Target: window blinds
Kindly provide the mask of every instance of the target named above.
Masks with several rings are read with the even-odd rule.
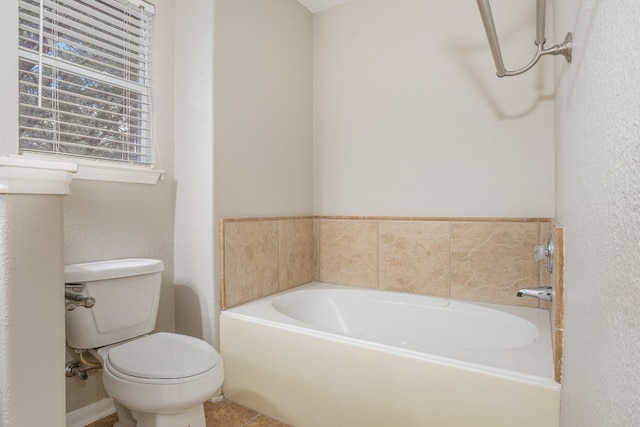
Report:
[[[153,6],[139,0],[19,0],[19,85],[20,153],[42,153],[140,165],[153,165],[153,160],[150,91],[150,58]]]

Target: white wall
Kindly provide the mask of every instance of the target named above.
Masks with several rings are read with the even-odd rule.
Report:
[[[323,215],[355,215],[549,217],[554,214],[552,62],[545,58],[537,68],[518,78],[498,80],[475,1],[371,0],[353,0],[314,15],[314,212]],[[509,0],[493,0],[492,4],[507,67],[513,69],[525,65],[534,55],[535,21],[535,3],[515,8]]]
[[[176,26],[175,149],[176,202],[174,244],[176,311],[176,331],[204,339],[216,345],[217,324],[216,307],[219,296],[214,273],[216,264],[214,250],[217,245],[214,234],[217,225],[214,219],[213,162],[213,69],[214,3],[207,0],[194,0],[187,2],[176,2]]]
[[[235,216],[310,215],[312,210],[312,148],[312,14],[296,1],[288,0],[217,0],[215,16],[215,203],[216,217]]]
[[[558,62],[556,107],[557,139],[557,217],[565,226],[565,327],[562,410],[561,420],[564,427],[640,426],[640,308],[640,131],[640,3],[635,0],[572,0],[555,3],[557,39],[568,31],[574,31],[574,61],[569,67]]]

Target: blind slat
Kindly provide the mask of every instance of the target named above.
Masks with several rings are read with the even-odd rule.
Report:
[[[130,116],[134,113],[141,115],[148,110],[149,104],[140,99],[132,99],[124,94],[114,94],[110,95],[114,100],[104,100],[97,101],[95,97],[88,95],[83,95],[76,92],[67,91],[59,89],[46,89],[47,94],[43,95],[43,98],[52,102],[63,102],[70,106],[76,105],[83,108],[96,108],[98,103],[103,107],[113,107],[123,109],[127,109],[127,115]],[[60,100],[60,97],[74,98],[78,101],[92,101],[95,103],[93,106],[85,104],[71,103],[70,100],[66,101]],[[29,83],[23,83],[23,85],[36,89],[37,85]],[[26,96],[36,96],[34,94],[22,91],[21,93]],[[107,110],[113,113],[115,110]]]
[[[103,157],[94,155],[90,155],[74,154],[73,155],[62,153],[54,153],[62,157],[67,157],[69,156],[91,160],[98,160],[108,162],[114,162],[124,164],[132,164],[136,165],[143,164],[150,164],[150,161],[144,162],[123,159],[123,160],[114,159],[109,157]],[[24,149],[23,152],[27,153],[42,154],[42,151],[36,150]],[[143,157],[149,157],[143,154],[139,154],[136,156]]]
[[[54,153],[63,156],[70,156],[95,160],[101,160],[121,163],[142,164],[149,164],[149,162],[140,161],[140,159],[146,158],[150,158],[150,155],[144,153],[128,152],[119,152],[115,150],[111,151],[97,147],[91,147],[94,151],[112,153],[118,156],[116,157],[111,157],[103,155],[102,156],[94,154],[71,153],[60,151]],[[42,154],[42,150],[26,148],[22,151],[27,152]],[[65,145],[60,148],[84,148],[86,147],[80,146]]]
[[[61,144],[70,143],[74,138],[81,138],[78,134],[67,132],[63,132],[53,129],[47,129],[24,127],[19,128],[24,131],[28,131],[36,133],[57,133],[59,137],[63,136],[69,139],[56,139],[55,142]],[[88,141],[105,141],[133,148],[148,148],[151,146],[129,141],[125,139],[110,138],[106,137],[101,138],[90,136],[81,136],[82,139]],[[39,138],[40,143],[45,141],[49,142],[53,142],[54,140],[50,138]],[[98,147],[98,146],[87,144],[94,148]],[[80,144],[75,144],[80,146]]]
[[[43,65],[53,68],[61,69],[77,76],[81,76],[116,86],[122,87],[142,93],[148,92],[149,83],[147,78],[144,83],[139,83],[118,78],[108,73],[101,73],[88,68],[59,59],[44,56],[42,60]],[[21,58],[29,60],[34,64],[38,64],[40,59],[36,53],[28,51],[19,50],[19,54]]]
[[[109,91],[100,89],[96,87],[92,87],[91,89],[87,89],[80,85],[67,80],[63,82],[67,87],[72,87],[78,91],[82,90],[86,93],[91,93],[95,97],[107,96],[108,97],[114,97],[117,95],[114,90]],[[150,109],[150,106],[147,97],[138,100],[138,103],[144,107],[144,111]],[[28,88],[37,88],[37,84],[32,83],[25,79],[23,79],[20,84]],[[23,70],[22,73],[33,78],[33,81],[37,81],[38,77],[37,73]],[[57,85],[62,80],[58,79],[53,79],[49,78],[52,82],[55,81]],[[127,88],[119,87],[118,90],[121,90],[123,93],[130,89]],[[23,90],[20,92],[27,94],[27,92]],[[55,89],[47,89],[50,90],[57,90]]]
[[[47,42],[59,43],[64,44],[66,48],[73,48],[93,54],[102,56],[109,60],[124,64],[129,67],[134,65],[139,62],[144,63],[145,56],[128,50],[116,52],[115,54],[109,51],[109,46],[105,44],[100,45],[106,50],[98,50],[91,45],[87,46],[80,43],[85,39],[82,37],[78,37],[78,41],[71,41],[55,34],[47,34],[46,38]],[[37,52],[39,46],[35,45],[36,39],[20,36],[22,49],[29,49]],[[27,25],[21,24],[18,28],[25,33],[32,33],[33,28]],[[55,45],[49,45],[50,49],[65,50],[56,48]],[[141,65],[138,69],[143,70]]]
[[[74,19],[82,20],[82,24],[79,25],[80,28],[93,27],[98,28],[103,32],[126,38],[131,34],[135,35],[134,39],[139,39],[144,37],[146,29],[146,18],[135,16],[135,9],[126,9],[126,12],[119,16],[106,13],[96,14],[95,7],[99,7],[102,3],[96,2],[88,3],[92,6],[75,1],[73,1],[66,5],[64,1],[53,2],[50,0],[45,0],[45,6],[49,6],[52,10],[57,7],[56,13],[51,15],[59,15],[68,16]],[[109,10],[114,11],[114,9]]]
[[[77,14],[73,12],[69,12],[72,19],[45,9],[45,14],[44,27],[47,33],[54,33],[59,32],[67,34],[69,36],[83,34],[90,37],[89,39],[100,39],[112,43],[112,48],[118,48],[118,50],[123,50],[127,48],[137,52],[144,53],[144,48],[137,46],[134,43],[144,40],[145,31],[141,31],[139,35],[134,31],[130,32],[122,31],[113,35],[108,25],[102,23],[98,21],[91,22],[91,19],[86,19],[84,14]],[[87,25],[80,24],[76,21],[84,18]]]
[[[21,117],[23,117],[38,120],[46,120],[41,116],[35,116],[29,114],[25,111],[31,109],[45,113],[58,114],[62,116],[67,116],[80,119],[87,119],[86,114],[80,114],[67,111],[61,112],[57,109],[53,108],[47,108],[39,107],[34,104],[24,104],[21,110]],[[92,123],[97,124],[92,128],[99,129],[103,129],[98,125],[101,123],[105,125],[119,126],[120,122],[102,119],[95,117],[90,119]],[[151,123],[149,119],[141,118],[136,121],[142,125],[135,126],[136,130],[151,132]],[[75,124],[69,118],[62,123],[67,124]]]
[[[133,62],[140,62],[144,63],[147,51],[146,47],[134,44],[129,44],[120,48],[115,47],[119,39],[111,39],[111,44],[81,32],[74,31],[68,28],[60,28],[45,21],[44,25],[45,33],[45,38],[47,42],[53,41],[57,43],[46,45],[50,49],[54,49],[65,52],[70,55],[74,53],[72,49],[107,56],[110,61],[116,58],[129,58],[130,61],[117,60],[129,66]],[[39,25],[39,19],[37,16],[24,19],[20,29],[35,35],[39,31],[37,27],[33,27]],[[36,52],[39,46],[35,45],[30,48]],[[34,42],[38,39],[34,37],[28,41]],[[32,24],[31,26],[23,24],[28,23]]]

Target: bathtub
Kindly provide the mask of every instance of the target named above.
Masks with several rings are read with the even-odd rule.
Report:
[[[229,399],[297,427],[375,427],[415,426],[426,427],[555,427],[559,422],[560,386],[554,380],[549,318],[546,310],[468,302],[417,295],[347,287],[322,283],[313,283],[225,310],[220,316],[220,347],[225,366],[224,395]]]

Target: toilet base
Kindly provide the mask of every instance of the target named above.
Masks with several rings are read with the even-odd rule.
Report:
[[[168,414],[157,414],[140,412],[131,410],[114,401],[118,417],[118,421],[113,427],[206,427],[203,403],[196,405],[181,412]]]

